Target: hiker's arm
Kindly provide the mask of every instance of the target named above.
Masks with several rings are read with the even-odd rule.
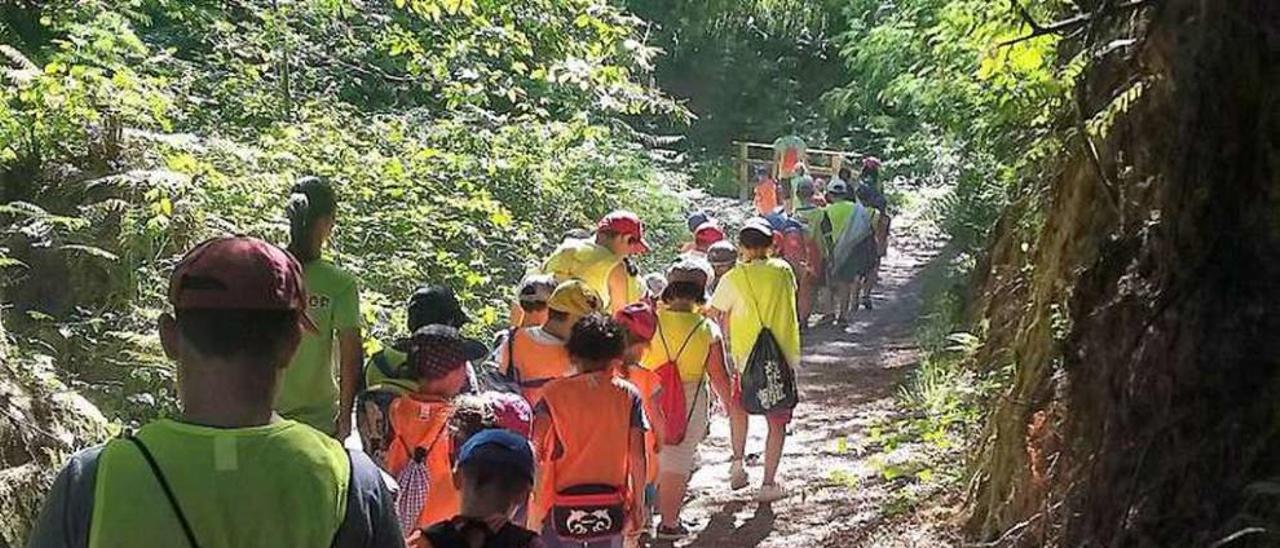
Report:
[[[359,326],[340,330],[338,336],[340,355],[340,389],[339,412],[337,419],[336,437],[340,441],[344,440],[350,434],[354,401],[359,383],[361,364],[363,360],[362,341]]]
[[[708,356],[707,371],[710,384],[720,401],[726,412],[734,410],[737,403],[732,396],[732,381],[726,367],[723,341],[717,340],[713,345]]]
[[[27,546],[31,548],[78,548],[87,547],[98,459],[104,446],[99,446],[82,451],[71,458],[58,475],[43,504],[38,517],[33,526]]]
[[[633,426],[629,433],[629,470],[631,490],[631,510],[629,514],[630,520],[627,529],[632,532],[641,530],[646,520],[646,507],[644,503],[647,469],[647,461],[644,446],[644,429]]]
[[[545,402],[541,402],[536,409],[533,423],[531,440],[534,445],[535,462],[539,465],[535,467],[535,480],[526,517],[526,527],[535,531],[541,531],[542,524],[549,502],[541,499],[545,491],[545,483],[550,480],[544,463],[550,462],[550,456],[555,448],[547,446],[553,444],[548,439],[553,426],[553,420]]]
[[[341,442],[349,435],[351,428],[353,404],[360,381],[363,356],[359,291],[356,281],[353,279],[349,286],[338,292],[333,299],[333,327],[337,334],[339,389],[338,414],[335,427],[336,437]]]

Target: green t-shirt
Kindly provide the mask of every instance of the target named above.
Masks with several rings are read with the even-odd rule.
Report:
[[[317,333],[304,333],[301,343],[284,376],[274,408],[283,416],[303,423],[329,434],[335,433],[335,425],[338,409],[337,353],[335,349],[336,332],[360,326],[359,300],[356,279],[326,260],[317,258],[304,266],[304,283],[308,292],[308,315],[317,327]]]
[[[727,332],[731,356],[739,371],[743,368],[761,330],[767,325],[774,335],[788,363],[794,367],[800,363],[801,345],[796,307],[796,279],[790,266],[782,259],[768,259],[739,264],[723,276],[709,303],[712,308],[728,313]]]

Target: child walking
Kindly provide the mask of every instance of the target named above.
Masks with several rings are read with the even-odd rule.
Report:
[[[534,434],[541,470],[535,488],[530,521],[531,529],[543,531],[543,540],[550,546],[581,547],[621,547],[625,535],[640,529],[645,519],[643,503],[646,468],[644,432],[648,429],[641,397],[634,385],[615,376],[626,351],[625,330],[609,317],[592,313],[574,325],[567,347],[577,373],[548,383],[535,411]]]

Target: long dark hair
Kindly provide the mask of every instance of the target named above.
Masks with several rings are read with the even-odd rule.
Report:
[[[288,248],[300,262],[306,263],[319,258],[320,242],[311,241],[315,221],[334,216],[337,206],[336,195],[331,185],[326,181],[314,176],[307,176],[299,179],[291,189],[286,211],[290,224],[290,240]]]

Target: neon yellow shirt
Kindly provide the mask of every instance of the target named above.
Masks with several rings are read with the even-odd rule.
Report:
[[[164,419],[145,425],[137,434],[155,459],[201,546],[212,547],[269,546],[328,546],[345,518],[351,466],[345,451],[337,441],[294,421],[282,420],[262,426],[228,429],[205,427]],[[138,448],[126,440],[113,440],[103,450],[99,459],[89,539],[90,547],[135,546],[188,546],[180,524],[157,480]]]
[[[855,202],[840,200],[826,206],[825,210],[832,226],[832,243],[837,242],[852,217],[856,206]]]
[[[648,351],[640,362],[646,369],[655,370],[675,358],[681,376],[681,380],[686,383],[699,382],[705,373],[713,345],[720,343],[721,337],[719,329],[714,322],[695,312],[681,312],[664,309],[657,311],[659,331],[655,334]],[[690,341],[682,352],[679,350],[686,340]]]
[[[710,307],[728,313],[728,335],[730,346],[730,354],[739,372],[744,367],[759,334],[766,325],[772,331],[788,363],[794,367],[798,366],[801,354],[799,327],[796,309],[796,280],[793,271],[785,261],[775,258],[741,263],[724,275],[709,303]]]
[[[554,276],[557,283],[574,278],[580,279],[599,294],[605,309],[611,309],[610,276],[623,259],[611,250],[590,240],[578,240],[570,239],[561,244],[545,262],[543,272]]]
[[[283,378],[275,403],[275,408],[281,415],[309,425],[326,433],[334,434],[338,408],[337,353],[335,349],[336,332],[360,327],[359,300],[356,278],[323,259],[317,259],[305,265],[303,274],[308,296],[308,315],[316,325],[318,333],[304,333],[301,343]]]

